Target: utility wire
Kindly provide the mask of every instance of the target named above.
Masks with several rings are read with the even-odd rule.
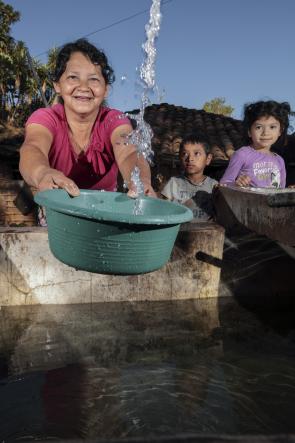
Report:
[[[149,8],[119,20],[109,25],[107,25],[92,32],[81,37],[79,38],[86,38],[92,35],[103,31],[111,28],[117,25],[130,20],[138,16],[150,11],[150,8]],[[37,58],[48,53],[48,50],[34,56],[34,58]],[[164,0],[162,4],[164,5],[173,1],[174,0]],[[58,48],[61,47],[60,45]]]

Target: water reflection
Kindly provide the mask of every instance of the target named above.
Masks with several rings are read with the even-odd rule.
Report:
[[[231,299],[218,301],[212,299],[200,301],[113,303],[89,305],[47,306],[4,308],[0,311],[0,373],[0,439],[35,438],[109,438],[158,436],[188,433],[209,434],[261,434],[295,432],[293,406],[295,399],[295,336],[290,311],[295,310],[293,305],[280,309],[280,321],[275,311],[268,310],[268,316],[276,317],[276,321],[264,323],[255,313],[256,302],[252,300],[252,307],[243,308]]]

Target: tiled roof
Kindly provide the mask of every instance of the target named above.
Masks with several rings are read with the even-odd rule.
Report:
[[[157,156],[165,156],[165,154],[176,156],[178,152],[180,143],[184,135],[193,131],[205,134],[209,140],[214,158],[228,160],[233,151],[242,146],[243,126],[242,121],[233,118],[206,112],[203,110],[191,109],[180,106],[171,105],[166,103],[157,104],[146,107],[144,117],[152,128],[154,135],[152,142],[154,151]],[[139,113],[139,110],[134,110],[128,114]]]
[[[180,143],[185,134],[192,132],[199,132],[207,137],[210,144],[213,156],[213,160],[210,165],[206,169],[206,174],[219,180],[223,174],[228,164],[229,159],[232,153],[243,145],[243,125],[242,121],[233,118],[207,112],[203,110],[191,109],[166,103],[149,105],[145,110],[144,118],[150,125],[154,133],[152,141],[152,147],[155,154],[155,164],[152,170],[153,184],[156,189],[160,188],[170,176],[178,173],[178,153]],[[284,158],[286,164],[287,176],[287,185],[295,183],[295,133],[288,136],[285,146],[280,143],[274,146],[274,150]],[[128,113],[135,114],[140,110],[135,110]]]

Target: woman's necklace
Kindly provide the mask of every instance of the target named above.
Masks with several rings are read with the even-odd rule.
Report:
[[[90,136],[88,137],[86,142],[81,144],[82,143],[77,142],[72,132],[69,132],[70,141],[75,152],[79,155],[83,153],[85,153],[90,143]]]

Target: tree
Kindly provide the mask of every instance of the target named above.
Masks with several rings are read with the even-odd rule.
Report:
[[[6,4],[1,0],[0,1],[0,63],[1,67],[0,74],[0,117],[5,118],[6,106],[7,100],[6,93],[8,88],[11,81],[13,66],[13,60],[11,54],[14,41],[10,34],[10,28],[12,24],[19,20],[20,16],[19,12],[15,11],[14,10],[11,5]]]
[[[223,97],[217,97],[207,102],[203,105],[203,109],[207,112],[211,113],[224,115],[227,116],[231,116],[234,110],[235,109],[231,106],[225,103],[225,98]]]
[[[13,39],[12,38],[9,34],[10,34],[10,29],[11,25],[18,21],[20,18],[20,13],[14,10],[11,5],[6,4],[1,0],[0,1],[0,44],[1,50],[4,50],[4,48],[9,49],[10,44]]]
[[[56,63],[59,50],[60,49],[56,47],[52,47],[48,52],[47,57],[47,64],[45,65],[46,69],[47,76],[46,79],[46,90],[49,103],[52,103],[55,97],[55,93],[53,85],[52,77],[53,77],[54,70]]]
[[[0,119],[4,123],[9,123],[18,126],[23,124],[27,117],[35,109],[44,105],[41,98],[45,93],[49,101],[53,99],[54,93],[53,86],[49,75],[56,58],[57,49],[53,48],[49,53],[49,59],[47,64],[43,64],[36,60],[31,58],[24,42],[15,40],[11,37],[10,32],[11,25],[20,19],[20,14],[9,5],[0,0],[0,107]],[[35,71],[36,75],[33,75]]]

